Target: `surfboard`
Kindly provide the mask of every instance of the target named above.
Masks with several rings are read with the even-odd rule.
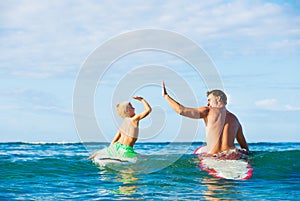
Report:
[[[228,157],[224,156],[220,156],[206,155],[205,153],[201,153],[199,154],[199,148],[197,148],[194,153],[199,155],[200,162],[199,164],[202,170],[204,170],[210,175],[217,178],[233,180],[246,180],[252,177],[253,169],[251,165],[247,160],[243,158],[239,158],[235,159]]]
[[[111,164],[131,164],[135,162],[134,160],[128,160],[116,158],[107,158],[95,157],[93,160],[94,163],[100,167],[106,167]]]
[[[106,167],[108,166],[122,164],[119,166],[122,166],[124,164],[131,164],[136,162],[137,158],[138,157],[130,158],[122,156],[122,153],[120,153],[114,148],[116,147],[106,147],[102,149],[97,151],[93,154],[92,160],[94,164],[100,167]]]

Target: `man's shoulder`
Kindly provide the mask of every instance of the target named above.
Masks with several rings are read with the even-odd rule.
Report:
[[[237,116],[233,113],[227,110],[226,111],[226,115],[227,115],[235,117]]]
[[[210,111],[211,107],[207,106],[204,106],[197,108],[199,111],[200,112],[206,112]]]
[[[227,110],[226,115],[228,117],[233,120],[239,121],[236,115],[231,112]]]

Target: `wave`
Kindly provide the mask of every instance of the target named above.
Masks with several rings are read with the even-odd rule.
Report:
[[[204,142],[146,142],[140,143],[136,143],[134,148],[141,153],[159,153],[164,154],[180,152],[181,153],[192,153],[196,148],[205,144]],[[35,149],[32,147],[42,146],[41,148],[58,147],[56,148],[62,147],[66,148],[69,147],[78,148],[80,147],[86,150],[91,151],[102,148],[109,145],[109,142],[84,142],[86,143],[78,142],[0,142],[0,147],[3,151],[13,149],[21,149],[22,146],[26,146],[28,147],[33,146],[29,149]],[[290,151],[295,150],[300,150],[300,142],[276,142],[278,143],[270,142],[259,142],[257,143],[249,143],[249,148],[251,152],[261,151],[274,152]],[[239,147],[238,145],[235,146]]]

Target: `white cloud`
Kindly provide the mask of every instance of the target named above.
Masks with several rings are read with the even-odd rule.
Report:
[[[288,104],[285,105],[281,104],[278,103],[278,100],[273,98],[274,99],[267,99],[256,101],[255,104],[257,107],[262,108],[267,110],[278,111],[296,111],[300,110],[300,107],[296,107]]]
[[[43,111],[46,112],[52,112],[58,114],[65,114],[69,115],[74,114],[71,111],[64,109],[60,107],[54,106],[47,106],[39,105],[35,105],[33,108],[33,110],[35,110],[39,112]]]
[[[0,95],[2,99],[3,103],[1,103],[0,109],[11,111],[15,110],[16,111],[40,112],[43,111],[52,112],[58,114],[71,114],[71,112],[64,108],[60,99],[50,92],[34,90],[25,88],[8,88],[6,89],[0,89]]]
[[[275,99],[263,99],[265,100],[260,100],[255,102],[255,105],[261,107],[272,107],[276,106],[277,102],[277,100]]]
[[[292,4],[279,4],[262,1],[222,1],[218,0],[206,2],[190,1],[168,1],[164,2],[156,1],[146,2],[134,1],[130,2],[118,1],[68,1],[33,1],[1,1],[1,13],[0,18],[1,34],[0,43],[3,44],[0,49],[2,55],[0,67],[8,69],[6,76],[21,76],[33,78],[67,75],[73,75],[90,51],[109,38],[125,31],[142,28],[160,28],[173,30],[183,34],[202,44],[216,45],[224,52],[230,52],[231,55],[243,53],[257,53],[257,51],[271,51],[289,48],[298,49],[299,39],[300,16],[292,10]],[[56,71],[57,67],[63,71]]]
[[[300,109],[300,107],[296,107],[289,105],[284,105],[284,107],[286,110],[293,111],[299,111]]]
[[[205,48],[207,52],[216,56],[225,56],[233,59],[228,61],[220,72],[225,72],[229,75],[233,74],[238,75],[236,79],[231,78],[223,81],[231,83],[232,87],[244,87],[240,97],[246,100],[246,96],[254,96],[251,87],[248,94],[244,92],[248,87],[249,83],[264,84],[273,83],[278,87],[278,82],[273,82],[277,69],[265,76],[258,77],[242,71],[252,65],[259,76],[271,62],[264,62],[270,58],[273,59],[282,58],[283,66],[288,73],[297,74],[296,65],[289,66],[290,55],[298,55],[300,47],[300,16],[298,11],[299,3],[275,1],[254,0],[234,0],[228,1],[222,0],[200,1],[195,0],[187,1],[180,0],[164,1],[157,0],[151,1],[114,1],[104,0],[100,1],[88,0],[53,0],[49,1],[31,0],[12,0],[8,1],[0,1],[0,78],[2,86],[5,90],[0,89],[1,103],[0,109],[4,109],[3,119],[14,122],[16,118],[7,119],[7,113],[17,114],[21,112],[38,115],[63,115],[70,114],[72,84],[65,80],[76,80],[75,75],[86,58],[94,49],[116,35],[133,30],[145,28],[154,28],[165,29],[177,32],[186,36]],[[256,107],[274,111],[299,111],[296,100],[288,100],[293,104],[282,103],[278,100],[270,98],[255,102]],[[188,84],[195,86],[194,90],[205,105],[206,101],[201,90],[203,86],[194,77],[190,77]],[[241,55],[259,56],[264,58],[263,62],[259,62],[242,57]],[[298,80],[293,81],[290,76],[280,75],[283,83],[288,82],[284,79],[290,79],[295,86],[293,90],[297,90]],[[244,60],[240,69],[232,69],[231,65],[238,66],[234,62],[240,59]],[[164,64],[173,67],[179,66],[173,58]],[[149,62],[149,58],[137,55],[142,66],[145,60]],[[228,101],[231,106],[235,103],[235,98],[228,95]],[[45,125],[44,129],[53,132],[54,126]],[[27,118],[28,122],[36,123],[35,119]],[[176,84],[169,83],[167,86],[177,88]],[[289,55],[285,57],[277,57],[280,53]],[[162,58],[158,57],[160,61],[154,63],[162,65]],[[23,127],[35,127],[28,123]],[[9,130],[13,129],[19,123],[15,123]],[[128,60],[129,65],[137,61]],[[261,84],[262,90],[266,87]],[[66,77],[72,79],[60,79]],[[127,57],[121,59],[126,61]],[[292,62],[297,63],[298,59]],[[113,83],[108,80],[108,84]]]
[[[287,39],[282,39],[278,41],[274,41],[269,44],[270,49],[278,50],[281,49],[288,52],[293,52],[293,51],[298,49],[300,46],[300,39],[291,39],[293,40]],[[296,32],[298,32],[298,35],[300,35],[300,29]]]

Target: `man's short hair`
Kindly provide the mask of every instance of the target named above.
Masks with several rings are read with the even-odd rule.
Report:
[[[208,91],[207,94],[208,97],[211,93],[213,96],[217,96],[215,97],[219,96],[221,101],[226,105],[227,103],[227,97],[225,93],[223,91],[219,90],[215,89],[217,90]]]

